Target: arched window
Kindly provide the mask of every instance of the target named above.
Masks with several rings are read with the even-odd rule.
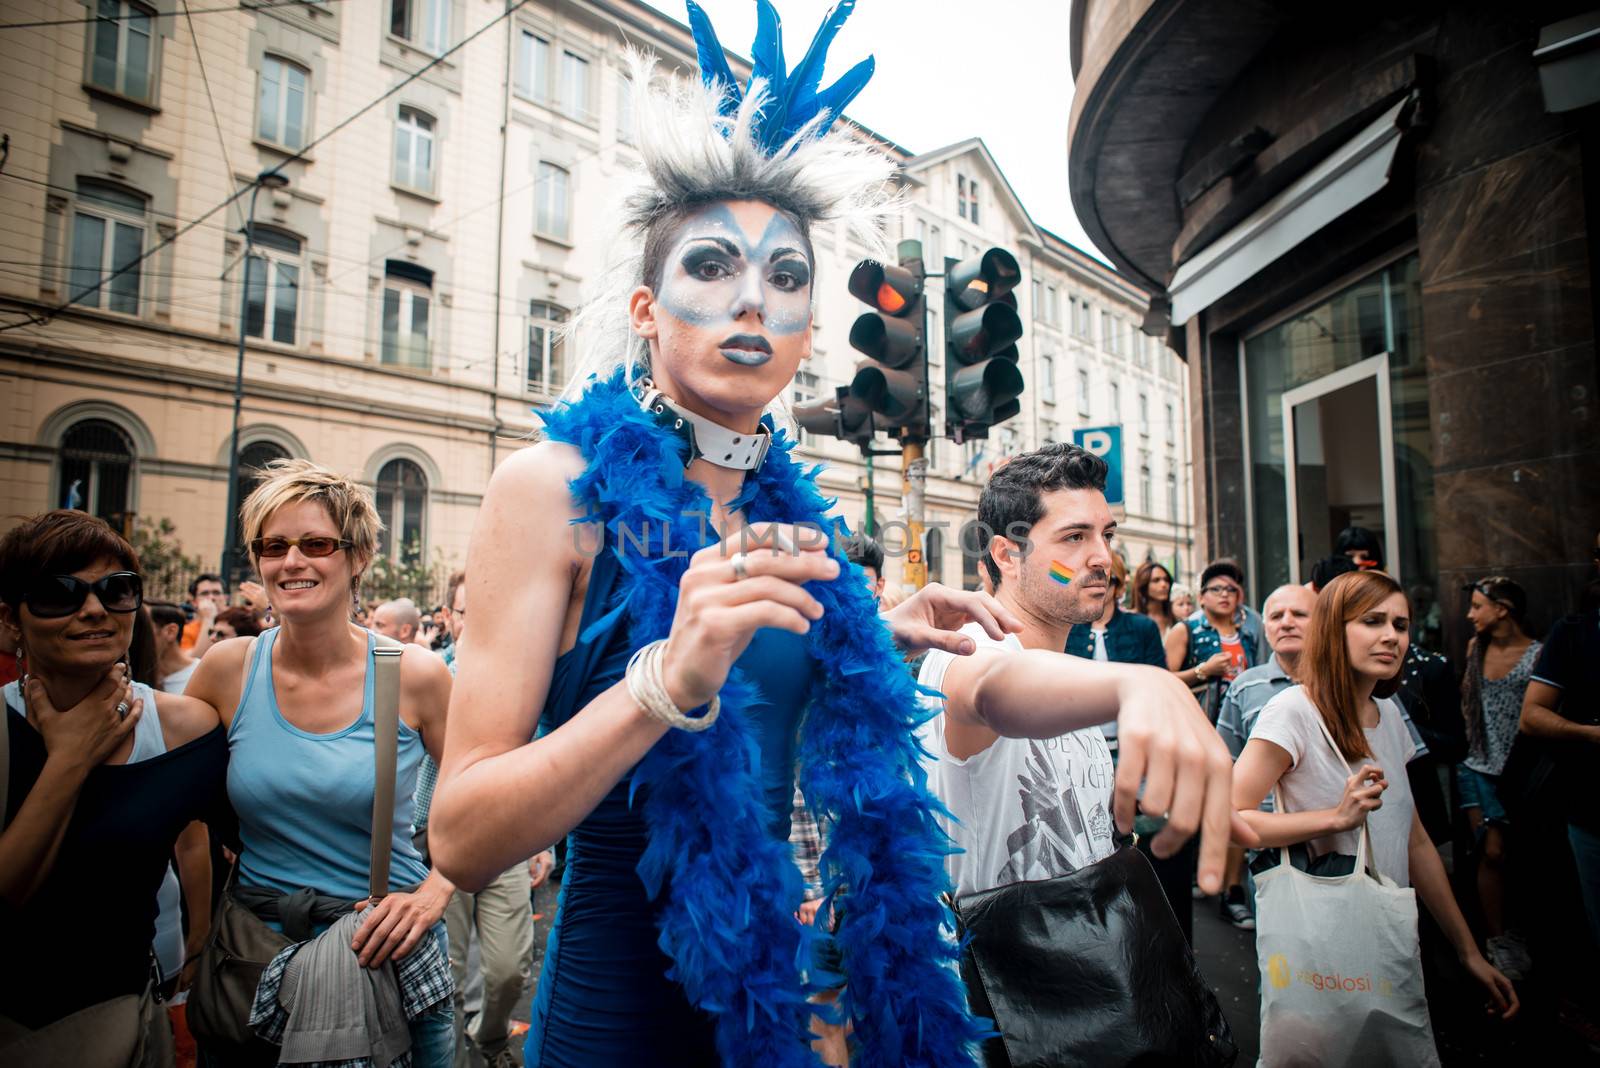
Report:
[[[239,456],[236,498],[240,506],[262,480],[264,467],[274,460],[289,458],[290,454],[284,447],[272,440],[257,440],[242,447]]]
[[[376,481],[375,494],[376,507],[383,527],[380,537],[379,552],[393,562],[413,562],[422,559],[424,547],[427,486],[426,478],[419,466],[409,459],[398,458],[389,461],[381,468]]]
[[[129,509],[132,469],[135,453],[131,440],[123,430],[110,421],[99,419],[85,419],[72,425],[61,438],[57,501],[61,507],[82,510],[106,520],[118,529],[125,531],[131,519]]]
[[[415,108],[403,105],[398,111],[395,133],[393,183],[399,186],[429,194],[434,191],[435,159],[435,122],[433,117]]]

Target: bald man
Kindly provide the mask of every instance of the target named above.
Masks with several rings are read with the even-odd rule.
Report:
[[[1317,594],[1302,585],[1284,585],[1273,591],[1262,607],[1265,638],[1272,654],[1267,661],[1240,674],[1228,688],[1219,711],[1217,730],[1237,760],[1261,710],[1272,697],[1294,684],[1294,675]]]
[[[372,629],[379,634],[405,644],[413,643],[417,638],[421,614],[414,602],[408,598],[402,598],[382,603],[373,614]]]

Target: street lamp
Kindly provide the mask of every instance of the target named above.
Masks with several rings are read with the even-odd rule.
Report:
[[[254,218],[258,193],[264,187],[275,191],[285,188],[289,183],[288,177],[273,167],[259,173],[252,184],[244,250],[241,261],[243,275],[238,326],[238,340],[229,455],[228,500],[224,544],[220,572],[230,589],[237,550],[238,512],[240,505],[237,494],[239,467],[239,435],[246,345],[251,253],[253,245]]]

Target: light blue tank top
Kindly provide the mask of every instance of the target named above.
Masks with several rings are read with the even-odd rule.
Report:
[[[239,820],[242,851],[239,863],[239,884],[291,893],[302,888],[353,901],[368,897],[371,821],[374,790],[374,637],[369,634],[362,710],[353,724],[330,734],[312,734],[289,724],[278,707],[270,664],[278,628],[271,628],[259,636],[243,693],[229,729],[228,794]],[[401,720],[399,724],[390,888],[394,892],[422,881],[429,872],[409,837],[417,772],[424,752],[421,736]]]

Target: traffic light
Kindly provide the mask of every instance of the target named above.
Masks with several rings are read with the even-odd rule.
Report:
[[[876,414],[875,424],[903,438],[926,439],[928,432],[926,338],[926,306],[923,298],[924,278],[920,244],[907,242],[898,266],[863,259],[854,269],[847,284],[851,294],[874,309],[859,316],[850,330],[849,343],[868,358],[859,362],[848,392]]]
[[[862,400],[851,395],[850,387],[839,386],[833,399],[795,405],[793,411],[796,422],[807,432],[824,436],[831,436],[854,443],[863,448],[869,447],[874,433],[873,410]]]
[[[971,438],[987,438],[989,428],[1020,413],[1024,380],[1018,365],[1017,342],[1024,332],[1012,292],[1022,277],[1015,256],[1002,248],[991,248],[979,255],[959,262],[948,258],[945,264],[946,434],[958,443]]]

